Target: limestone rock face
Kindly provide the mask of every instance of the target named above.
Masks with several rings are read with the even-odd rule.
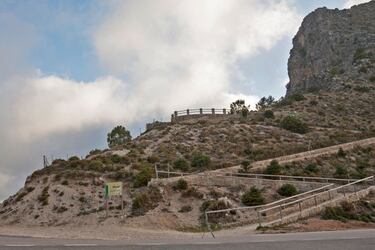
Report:
[[[346,88],[350,88],[357,84],[366,84],[375,86],[375,0],[371,2],[355,6],[350,9],[339,10],[337,9],[332,10],[325,8],[320,8],[306,16],[298,32],[293,40],[293,45],[288,63],[288,70],[290,81],[287,86],[287,95],[299,92],[303,93],[321,89],[326,90],[336,90]]]

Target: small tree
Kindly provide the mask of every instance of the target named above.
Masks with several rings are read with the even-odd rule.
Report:
[[[132,138],[131,137],[130,132],[124,127],[120,125],[121,126],[116,126],[107,136],[107,142],[109,147],[112,148],[116,146],[123,145],[128,142],[130,142]]]
[[[234,102],[230,105],[230,110],[231,114],[240,114],[244,117],[247,117],[250,107],[250,105],[246,106],[244,100],[238,100]]]
[[[256,105],[256,108],[259,112],[259,110],[263,110],[268,107],[269,107],[273,104],[275,103],[275,98],[270,95],[271,96],[266,97],[262,97]]]
[[[251,189],[244,194],[242,195],[241,200],[242,203],[247,206],[254,206],[264,204],[264,200],[265,200],[260,190],[253,186]]]

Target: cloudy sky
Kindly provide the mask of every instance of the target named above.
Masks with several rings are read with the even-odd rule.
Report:
[[[167,120],[173,110],[198,107],[227,107],[231,101],[240,98],[244,99],[253,106],[259,97],[270,94],[279,98],[284,94],[287,81],[287,61],[292,39],[304,16],[318,7],[345,8],[365,1],[358,0],[189,0],[184,1],[168,0],[116,0],[110,1],[76,0],[26,0],[22,1],[0,0],[0,201],[16,191],[32,171],[41,167],[43,155],[56,158],[65,158],[72,155],[84,156],[90,149],[106,147],[106,132],[116,124],[123,124],[130,128],[134,137],[144,128],[144,123],[153,119]]]

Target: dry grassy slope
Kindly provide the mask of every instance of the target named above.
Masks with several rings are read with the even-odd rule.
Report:
[[[265,119],[262,112],[251,112],[247,119],[231,116],[212,119],[208,118],[193,119],[161,128],[156,128],[135,139],[122,151],[108,151],[90,156],[85,160],[75,160],[67,162],[58,162],[49,167],[35,172],[27,180],[24,188],[4,202],[0,207],[1,223],[20,223],[32,225],[57,225],[69,223],[76,224],[115,223],[120,213],[118,201],[111,204],[110,219],[102,220],[104,212],[95,213],[97,208],[102,209],[104,205],[102,194],[103,182],[98,177],[108,180],[122,180],[126,185],[125,206],[125,213],[131,215],[132,197],[141,192],[150,192],[147,188],[133,188],[133,176],[138,173],[144,164],[157,163],[173,163],[177,158],[184,157],[189,161],[194,152],[201,152],[211,157],[213,163],[211,168],[216,168],[232,166],[246,159],[259,160],[308,150],[307,149],[310,140],[313,149],[374,136],[374,96],[373,92],[366,93],[350,90],[338,93],[307,94],[304,100],[285,105],[272,107],[275,113],[275,119]],[[157,206],[145,216],[127,218],[135,225],[144,225],[157,213],[161,220],[154,219],[153,226],[180,228],[197,224],[201,199],[182,199],[176,190],[162,190],[163,198],[156,204],[151,204],[150,208]],[[304,135],[296,134],[280,128],[279,123],[283,116],[293,113],[310,125],[310,132]],[[185,204],[193,204],[194,210],[190,213],[184,214],[177,211]],[[111,154],[121,154],[120,162],[112,162]],[[49,204],[43,204],[43,189],[47,190]],[[206,199],[211,197],[210,190],[200,190]],[[224,196],[229,196],[230,191],[226,190]],[[92,162],[100,163],[100,167],[96,166]],[[191,219],[195,223],[188,223]],[[312,100],[318,101],[316,105]],[[176,222],[170,224],[171,220]]]
[[[312,148],[319,148],[369,137],[375,136],[375,90],[364,93],[349,89],[341,92],[324,92],[312,94],[306,94],[304,100],[281,106],[277,105],[271,108],[275,114],[275,119],[265,119],[261,112],[252,112],[247,120],[236,117],[227,117],[211,119],[203,118],[189,120],[158,129],[151,130],[135,140],[135,144],[144,149],[147,155],[155,155],[160,159],[159,163],[166,162],[172,163],[177,157],[183,157],[190,160],[193,152],[198,151],[210,156],[214,161],[213,168],[219,168],[237,164],[246,159],[253,160],[261,160],[308,150],[309,140]],[[278,124],[282,118],[293,113],[310,126],[310,132],[304,135],[297,134],[281,129]]]

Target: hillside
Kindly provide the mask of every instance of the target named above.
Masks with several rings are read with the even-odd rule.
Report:
[[[307,16],[293,41],[293,47],[288,64],[290,79],[286,96],[261,107],[256,111],[251,111],[246,115],[240,114],[191,116],[179,121],[159,124],[124,145],[104,150],[94,150],[84,159],[75,158],[54,160],[50,166],[36,171],[28,177],[23,188],[0,205],[0,224],[57,226],[64,225],[112,225],[121,222],[126,226],[157,229],[200,230],[203,209],[215,209],[242,206],[241,196],[249,189],[249,185],[225,186],[216,186],[206,182],[197,185],[193,183],[146,186],[154,175],[154,164],[160,169],[184,172],[197,172],[230,167],[247,161],[250,166],[253,162],[367,138],[375,137],[374,26],[375,1],[347,10],[337,10],[319,9]],[[329,155],[283,165],[281,174],[329,177],[360,178],[375,174],[374,154],[375,146],[345,151],[345,156]],[[110,199],[108,217],[105,210],[104,184],[109,181],[122,181],[124,186],[124,219],[121,210],[120,198]],[[265,202],[272,202],[282,198],[276,191],[279,186],[265,180],[262,187]],[[307,191],[314,188],[310,186],[299,186],[300,190]],[[338,166],[345,166],[345,171],[337,170]],[[226,219],[235,219],[233,214]]]

